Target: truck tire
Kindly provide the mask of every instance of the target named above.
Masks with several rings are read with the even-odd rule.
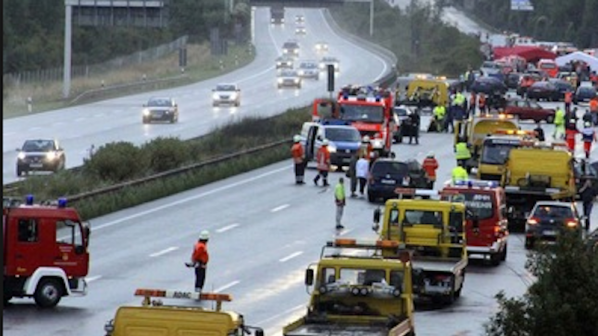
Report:
[[[500,264],[502,258],[502,254],[501,252],[498,252],[490,254],[490,259],[491,265],[496,267],[497,266]]]
[[[37,305],[42,308],[51,308],[56,306],[59,302],[63,294],[63,287],[58,280],[54,279],[46,278],[39,282],[34,295],[34,299]]]

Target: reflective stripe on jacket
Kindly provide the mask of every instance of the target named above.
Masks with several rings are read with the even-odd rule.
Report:
[[[299,164],[303,162],[304,156],[304,152],[303,147],[300,143],[296,143],[292,146],[291,151],[291,153],[293,160],[295,164]]]
[[[322,146],[318,151],[317,156],[317,169],[323,171],[328,171],[330,167],[330,154],[326,146]]]

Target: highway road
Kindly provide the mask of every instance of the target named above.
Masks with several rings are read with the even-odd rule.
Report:
[[[337,87],[349,83],[369,83],[379,78],[391,70],[391,64],[381,57],[349,42],[336,35],[324,19],[323,11],[312,9],[291,9],[287,11],[290,23],[283,27],[273,27],[269,25],[269,13],[267,8],[258,8],[255,12],[255,43],[257,54],[255,61],[247,66],[220,77],[187,86],[155,92],[140,94],[23,117],[5,120],[3,128],[3,184],[16,180],[15,166],[17,154],[14,149],[21,147],[25,139],[46,138],[57,138],[66,151],[68,167],[79,166],[87,153],[87,149],[94,143],[96,147],[114,141],[128,141],[138,144],[159,136],[178,136],[185,139],[207,133],[215,127],[246,116],[268,116],[280,113],[290,107],[306,106],[316,97],[326,95],[326,75],[321,75],[321,81],[306,80],[302,90],[276,88],[274,60],[280,54],[283,43],[294,36],[294,16],[302,12],[306,17],[307,36],[298,38],[302,47],[301,58],[319,59],[314,50],[315,43],[322,40],[329,42],[329,55],[337,56],[340,60],[341,71],[336,83]],[[141,121],[142,104],[151,96],[171,96],[179,103],[180,119],[179,124],[159,124],[143,125]],[[237,82],[242,90],[242,102],[239,108],[211,107],[211,90],[220,82]]]

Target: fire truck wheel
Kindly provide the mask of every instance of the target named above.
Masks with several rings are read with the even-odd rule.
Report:
[[[35,301],[37,305],[43,308],[50,308],[56,306],[59,302],[62,296],[63,289],[61,284],[57,280],[53,279],[42,279],[38,285],[34,297]]]

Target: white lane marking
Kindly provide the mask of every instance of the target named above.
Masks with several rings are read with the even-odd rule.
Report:
[[[214,290],[213,292],[216,293],[218,293],[228,289],[240,283],[240,281],[239,280],[235,280]]]
[[[95,116],[93,117],[102,117],[106,115],[103,113],[98,113],[93,115]]]
[[[59,126],[64,125],[67,123],[63,122],[56,122],[51,125],[53,126]]]
[[[383,77],[386,72],[388,68],[388,67],[385,60],[380,57],[375,53],[365,48],[361,47],[360,48],[370,53],[378,60],[382,63],[383,67],[383,69],[374,81],[374,82],[378,80]],[[323,10],[319,10],[320,14],[329,30],[332,34],[337,36],[346,41],[348,41],[341,36],[337,34],[332,29],[327,21]],[[352,42],[349,42],[351,45],[360,47],[358,45]]]
[[[35,126],[36,127],[32,127],[28,130],[30,131],[33,131],[41,129],[41,127]]]
[[[280,317],[288,315],[288,314],[300,309],[305,308],[306,308],[306,304],[302,304],[289,309],[278,314],[272,316],[266,319],[255,323],[256,326],[259,326],[276,319]]]
[[[178,247],[170,247],[165,249],[149,255],[151,257],[157,257],[168,253],[176,250],[180,248]]]
[[[290,255],[279,260],[281,262],[285,262],[299,256],[303,254],[303,251],[296,251],[298,252],[293,253]]]
[[[216,230],[217,233],[220,233],[225,232],[239,226],[238,222],[233,224],[229,225]]]
[[[89,283],[97,280],[103,277],[100,275],[96,276],[94,276],[85,278],[86,282]]]
[[[341,236],[345,235],[353,231],[355,229],[347,229],[345,230],[344,230],[338,235]]]
[[[127,216],[118,219],[93,228],[93,232],[116,225],[123,222],[157,212],[161,211],[168,208],[206,197],[216,193],[238,187],[239,186],[285,171],[289,171],[291,166],[285,166],[285,167],[273,170],[250,178],[217,188],[208,191],[159,206]]]
[[[289,207],[291,205],[287,204],[282,204],[284,205],[281,205],[272,209],[271,210],[272,214],[273,213],[280,211]]]

